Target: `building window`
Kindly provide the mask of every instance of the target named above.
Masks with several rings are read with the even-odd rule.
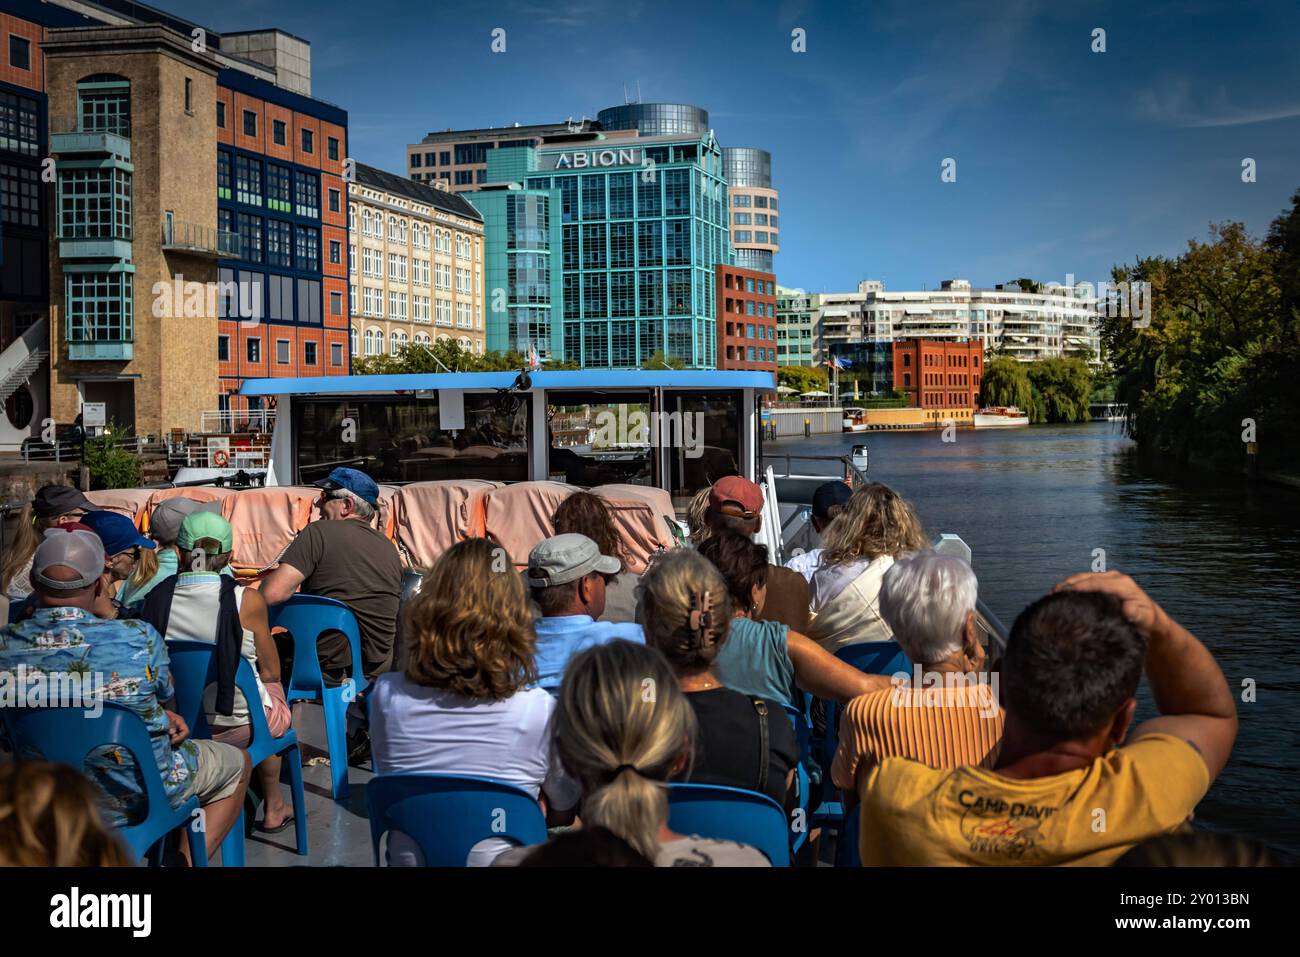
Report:
[[[269,265],[284,268],[292,268],[292,225],[284,221],[269,218],[267,222],[267,261]]]
[[[123,78],[111,75],[96,75],[78,83],[78,105],[79,129],[83,132],[110,132],[125,136],[130,136],[130,83]]]
[[[278,339],[276,343],[276,360],[278,364],[288,364],[290,360],[290,341],[287,339]]]
[[[301,271],[315,272],[320,270],[319,251],[319,230],[309,227],[296,227],[296,247],[295,251],[297,268]]]
[[[455,179],[454,181],[456,185],[473,185],[473,171],[467,170],[457,170],[455,173]]]
[[[285,121],[279,120],[273,120],[273,144],[282,146],[287,145],[287,129]]]
[[[267,207],[274,210],[288,214],[293,213],[291,190],[292,192],[292,178],[290,168],[272,163],[267,167]]]
[[[343,364],[343,348],[341,343],[331,343],[331,365],[334,367],[341,367]]]
[[[128,272],[84,273],[65,273],[67,339],[71,343],[110,342],[133,342],[133,276]]]
[[[245,136],[254,137],[257,135],[257,116],[255,112],[248,110],[243,110],[243,132]]]
[[[11,34],[9,40],[9,62],[12,67],[30,72],[30,40]]]
[[[92,169],[76,168],[61,170],[58,181],[59,237],[63,239],[119,239],[130,241],[132,237],[132,174],[114,167]]]
[[[238,155],[235,159],[236,200],[244,204],[258,206],[262,206],[262,165],[260,161],[249,157]]]
[[[341,211],[341,197],[340,190],[332,188],[328,190],[328,208],[330,212],[337,213]]]
[[[313,153],[314,149],[314,132],[308,128],[301,130],[301,150],[305,153]]]
[[[306,342],[304,345],[304,365],[309,366],[317,366],[317,344],[314,342]]]
[[[439,165],[446,166],[450,164],[450,158],[451,154],[450,151],[440,151],[439,156]]]
[[[226,127],[226,104],[219,99],[216,103],[216,124],[218,128],[223,129]]]
[[[246,340],[246,351],[247,361],[255,363],[260,361],[260,338],[253,337]]]
[[[338,137],[329,137],[327,140],[327,156],[330,161],[337,161],[339,158],[340,144]]]
[[[338,291],[331,291],[330,296],[330,314],[333,316],[342,316],[342,293]]]
[[[219,361],[229,361],[229,344],[230,336],[223,335],[218,337],[218,357]]]
[[[185,109],[186,113],[193,114],[193,81],[188,76],[185,80],[184,92],[185,104]]]
[[[294,176],[295,184],[295,202],[297,215],[314,219],[320,217],[319,202],[319,195],[320,185],[319,178],[316,174],[310,173],[296,172]]]
[[[232,189],[231,154],[223,150],[219,150],[217,160],[217,186],[218,198],[224,200],[232,200]]]
[[[237,225],[242,259],[249,262],[259,263],[263,262],[263,244],[262,231],[263,221],[262,217],[241,213],[237,216]]]
[[[341,264],[341,243],[331,239],[329,249],[329,260],[331,264]]]

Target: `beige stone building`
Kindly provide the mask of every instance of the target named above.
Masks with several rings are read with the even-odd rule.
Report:
[[[481,214],[464,198],[447,191],[357,163],[354,181],[349,184],[349,275],[352,355],[359,358],[393,353],[409,342],[431,343],[448,339],[480,355],[485,344],[484,228]]]
[[[187,38],[160,26],[51,29],[44,47],[51,132],[58,182],[50,264],[50,415],[58,422],[72,422],[84,402],[105,402],[108,420],[136,428],[137,434],[159,436],[171,428],[197,429],[203,411],[217,407],[217,314],[210,296],[183,293],[208,289],[217,276],[217,218],[212,186],[216,176],[214,114],[219,63],[209,54],[195,52]]]

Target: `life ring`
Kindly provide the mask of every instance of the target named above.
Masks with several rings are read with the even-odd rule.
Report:
[[[218,448],[213,450],[212,454],[212,458],[214,466],[219,468],[223,468],[227,466],[229,462],[229,453],[227,450]]]

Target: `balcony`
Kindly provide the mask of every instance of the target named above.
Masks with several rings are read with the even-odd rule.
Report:
[[[240,258],[238,233],[178,220],[164,218],[161,224],[161,244],[164,251],[213,259],[220,258]]]
[[[110,259],[122,261],[130,261],[132,257],[132,239],[129,229],[117,235],[102,234],[85,224],[80,224],[70,229],[60,229],[58,234],[60,258],[64,260],[91,259]]]
[[[74,117],[56,116],[50,118],[50,150],[58,156],[89,155],[113,155],[128,163],[131,161],[130,122],[124,118],[88,118],[84,121]]]
[[[68,340],[68,359],[74,361],[120,361],[133,359],[133,340],[96,340],[76,341]]]

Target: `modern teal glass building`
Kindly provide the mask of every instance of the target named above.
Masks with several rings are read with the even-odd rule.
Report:
[[[490,150],[485,186],[466,197],[484,213],[489,350],[537,348],[544,356],[577,362],[584,368],[633,368],[645,364],[657,351],[682,360],[690,368],[716,368],[715,265],[732,263],[727,196],[720,148],[710,131],[643,136],[596,133],[564,138],[538,146]],[[547,251],[535,247],[543,234],[549,239]]]

